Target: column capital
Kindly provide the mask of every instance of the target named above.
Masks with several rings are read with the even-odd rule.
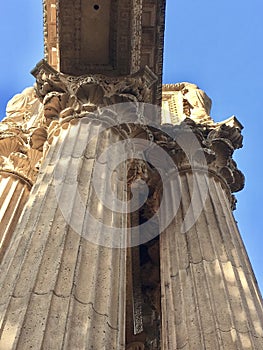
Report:
[[[233,116],[221,122],[215,122],[210,115],[212,102],[205,92],[196,85],[188,82],[174,84],[168,84],[163,86],[163,99],[162,122],[171,124],[165,124],[165,128],[178,140],[178,135],[181,142],[187,150],[186,154],[181,151],[178,142],[169,140],[159,140],[158,143],[163,143],[165,148],[169,149],[170,154],[174,154],[174,158],[176,163],[181,169],[186,168],[189,162],[186,155],[190,156],[190,159],[196,158],[198,161],[198,152],[204,153],[209,171],[213,172],[222,178],[232,192],[240,191],[244,186],[244,175],[237,169],[237,165],[232,157],[235,150],[242,147],[243,137],[241,133],[243,127],[234,115]],[[192,155],[191,144],[191,137],[188,136],[192,133],[199,140],[200,149]]]
[[[43,153],[43,147],[47,137],[47,132],[46,127],[43,121],[42,106],[33,87],[30,87],[23,90],[21,93],[17,94],[8,102],[6,110],[6,116],[0,124],[0,171],[3,173],[14,174],[31,186],[35,182],[38,172],[38,170]]]
[[[96,108],[123,102],[150,102],[151,96],[151,87],[157,80],[156,76],[147,66],[136,73],[132,75],[128,76],[113,77],[100,74],[93,74],[77,76],[69,75],[58,72],[53,68],[44,60],[41,60],[32,71],[36,79],[36,90],[38,95],[44,106],[44,115],[48,125],[54,120],[61,120],[66,117],[71,116],[79,117],[89,112],[95,112]]]
[[[232,126],[222,123],[211,125],[204,125],[195,123],[192,119],[186,118],[180,125],[163,125],[163,131],[153,132],[156,143],[165,149],[172,158],[177,166],[179,171],[184,171],[191,168],[195,169],[206,167],[208,171],[215,173],[223,179],[228,186],[232,193],[242,190],[244,186],[244,176],[240,170],[238,170],[237,165],[232,156],[235,150],[242,147],[242,137],[240,128],[236,126]]]
[[[1,122],[0,129],[0,172],[2,172],[16,175],[31,185],[35,182],[38,172],[43,153],[43,146],[47,138],[47,132],[45,128],[41,127],[27,130],[14,126],[11,127]]]

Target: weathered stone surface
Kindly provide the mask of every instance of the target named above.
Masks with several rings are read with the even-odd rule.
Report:
[[[221,123],[215,123],[209,115],[209,108],[205,106],[211,104],[203,92],[199,100],[201,105],[188,109],[189,117],[197,123],[191,125],[191,130],[197,135],[207,160],[205,172],[201,163],[198,168],[188,166],[190,161],[183,156],[174,156],[178,169],[181,198],[179,208],[175,209],[176,215],[170,226],[160,235],[160,249],[162,296],[162,334],[162,349],[183,349],[261,349],[263,345],[263,318],[262,301],[252,269],[246,254],[244,246],[232,214],[233,204],[231,193],[243,188],[244,178],[231,158],[235,149],[242,147],[241,124],[233,117]],[[183,109],[182,100],[188,94],[179,92],[189,85],[184,83],[164,86],[164,105],[166,100],[171,112],[177,115],[164,115],[164,122],[169,117],[171,122],[177,124],[187,115]],[[203,208],[195,219],[192,218],[192,226],[185,231],[185,220],[189,210],[193,215],[197,207]],[[207,183],[207,195],[204,202],[202,186],[198,189],[198,197],[193,198],[193,184],[195,179],[197,184]],[[199,91],[193,91],[195,100],[197,95]],[[167,193],[174,193],[172,186]],[[171,195],[170,203],[176,204]],[[180,104],[182,108],[178,113]]]
[[[118,0],[100,1],[44,0],[45,53],[47,62],[42,60],[32,72],[36,78],[36,90],[28,88],[8,102],[6,119],[0,124],[0,191],[1,243],[6,251],[0,269],[0,349],[10,349],[164,350],[195,349],[261,350],[263,346],[263,325],[262,300],[232,213],[236,202],[232,194],[244,187],[244,178],[232,157],[235,150],[242,147],[242,126],[234,116],[218,124],[210,117],[211,99],[194,84],[184,82],[163,87],[163,107],[169,110],[162,115],[162,123],[140,109],[140,102],[160,104],[165,0]],[[133,197],[132,186],[139,182],[146,182],[149,191],[143,207],[130,213],[129,200]],[[103,153],[120,140],[130,149],[128,161],[114,166],[121,159],[123,148],[111,150],[109,158]],[[147,140],[149,147],[143,150],[143,157],[137,160],[131,141],[137,139],[134,147],[140,149],[140,143]],[[118,110],[102,108],[123,102],[128,103],[119,116]],[[140,227],[146,220],[155,216],[154,221],[145,233]],[[32,184],[34,184],[22,217],[18,220]],[[140,242],[141,234],[149,239],[138,247],[126,247]],[[132,236],[132,226],[138,227],[139,239]],[[161,225],[172,212],[170,225]],[[163,150],[161,158],[151,149]],[[169,180],[162,181],[164,172]],[[165,206],[160,209],[164,197]]]
[[[85,159],[79,150],[79,142],[84,143],[85,150],[87,140],[85,136],[87,132],[87,125],[73,124],[62,130],[53,141],[53,145],[47,154],[39,177],[30,198],[33,202],[37,201],[37,205],[28,205],[15,238],[17,243],[16,252],[6,256],[3,264],[1,305],[10,305],[5,309],[2,321],[2,345],[9,336],[9,330],[10,306],[12,302],[11,294],[16,299],[26,300],[28,308],[17,320],[15,337],[9,340],[9,348],[26,349],[30,348],[39,349],[44,345],[48,348],[52,345],[52,349],[72,348],[77,349],[101,349],[106,346],[110,349],[122,349],[124,345],[124,312],[125,286],[125,250],[105,247],[89,243],[84,237],[88,232],[82,237],[72,230],[62,214],[59,205],[59,201],[65,201],[63,191],[67,191],[67,184],[73,184],[80,179],[80,186],[87,189],[82,194],[82,201],[87,202],[90,196],[88,174],[92,177],[92,159]],[[60,195],[55,193],[54,170],[58,161],[62,164],[72,164],[61,168],[62,187]],[[78,215],[78,203],[72,200],[72,214]],[[66,334],[57,335],[55,330],[61,331],[67,329]],[[68,144],[72,134],[72,138],[79,141]],[[117,134],[112,133],[113,140],[117,140]],[[15,263],[23,257],[23,264]],[[79,216],[80,223],[85,219]],[[74,193],[69,193],[70,197],[74,197]],[[92,231],[92,226],[85,228]],[[98,123],[94,123],[95,131]],[[91,123],[88,128],[93,128]],[[96,207],[92,210],[96,213]],[[22,243],[27,240],[27,244]],[[57,149],[59,153],[55,154]]]
[[[210,178],[209,194],[202,214],[191,229],[184,234],[180,230],[184,216],[179,211],[169,228],[160,237],[161,259],[163,325],[163,349],[179,349],[185,347],[190,349],[201,348],[211,349],[222,348],[232,349],[261,348],[263,343],[262,320],[262,305],[251,268],[249,264],[238,232],[224,188],[220,182]],[[189,177],[185,174],[181,174],[182,186],[189,186]],[[188,207],[190,199],[183,196],[181,210]],[[217,225],[210,224],[212,220],[217,220]],[[182,193],[186,193],[186,187],[182,187]]]
[[[34,87],[25,88],[20,94],[16,94],[8,103],[6,109],[6,116],[0,124],[0,189],[1,193],[0,206],[0,260],[1,260],[10,243],[12,236],[28,197],[31,188],[36,179],[43,154],[43,146],[47,138],[47,132],[42,122],[42,105],[36,95]]]
[[[110,124],[107,113],[92,113],[98,101],[92,101],[89,96],[96,96],[97,90],[91,94],[86,88],[81,101],[77,92],[89,83],[90,76],[75,80],[56,73],[44,65],[51,75],[45,75],[43,70],[38,78],[38,92],[44,103],[44,116],[41,120],[45,127],[35,129],[29,142],[28,156],[32,148],[42,153],[43,143],[42,128],[49,139],[42,165],[27,206],[1,267],[1,291],[0,295],[2,344],[9,348],[26,349],[30,348],[79,349],[145,349],[150,346],[155,350],[159,348],[160,315],[162,319],[162,348],[166,350],[207,348],[212,350],[217,348],[240,349],[252,348],[259,350],[262,346],[262,321],[261,298],[232,214],[233,204],[232,192],[243,189],[244,178],[232,158],[235,149],[242,147],[241,126],[234,117],[222,123],[214,123],[205,102],[195,108],[195,117],[191,115],[192,108],[188,105],[188,116],[180,123],[160,125],[156,128],[144,125],[137,115],[131,123],[124,122],[106,130],[104,122]],[[157,240],[144,246],[146,262],[139,262],[143,255],[139,251],[127,263],[127,249],[112,248],[114,238],[90,221],[85,224],[86,215],[90,213],[97,220],[124,230],[136,219],[115,212],[116,202],[111,201],[111,208],[102,207],[99,198],[107,193],[106,179],[110,178],[112,169],[109,163],[101,161],[101,187],[95,192],[91,185],[94,180],[94,168],[99,156],[113,143],[133,137],[149,140],[165,150],[166,158],[156,159],[145,153],[149,163],[133,158],[119,174],[120,185],[114,187],[122,200],[129,192],[129,188],[137,179],[148,183],[149,193],[146,203],[137,215],[137,222],[151,216],[158,211],[163,195],[168,196],[166,212],[174,211],[174,219]],[[156,168],[149,166],[152,159],[169,172],[169,158],[176,167],[180,188],[174,187],[175,182],[163,184]],[[24,138],[17,132],[11,139],[10,145],[1,150],[5,157],[28,146]],[[132,93],[132,110],[136,112],[137,102],[145,98]],[[198,185],[194,200],[191,196],[195,180]],[[204,184],[209,188],[204,202],[202,193]],[[179,190],[182,195],[179,208],[175,210]],[[103,89],[103,83],[92,76],[97,85]],[[85,209],[79,206],[79,192]],[[63,203],[68,203],[68,211],[65,215]],[[92,108],[87,111],[84,106],[87,101]],[[195,209],[203,208],[195,219]],[[112,154],[112,159],[119,156],[117,152]],[[141,88],[146,83],[140,80]],[[208,101],[206,95],[202,93],[203,98]]]

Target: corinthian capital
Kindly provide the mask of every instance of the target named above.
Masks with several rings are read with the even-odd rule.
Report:
[[[129,76],[111,77],[99,74],[75,76],[67,75],[56,71],[44,61],[41,61],[31,73],[36,77],[36,89],[38,94],[44,105],[44,114],[47,119],[59,119],[69,115],[77,114],[78,116],[82,113],[95,111],[98,107],[105,106],[122,102],[138,102],[142,101],[147,102],[150,98],[150,87],[155,83],[157,78],[149,68],[147,67],[133,75]]]
[[[35,182],[38,172],[39,165],[43,154],[43,146],[47,138],[47,132],[44,127],[24,129],[20,126],[14,126],[10,127],[10,125],[4,123],[0,123],[0,171],[16,174],[18,176],[23,178],[27,181],[32,184]]]

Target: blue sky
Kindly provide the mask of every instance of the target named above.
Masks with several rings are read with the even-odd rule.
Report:
[[[262,106],[263,100],[261,95],[263,74],[263,24],[262,20],[263,6],[263,0],[218,0],[214,1],[208,0],[167,0],[167,14],[165,46],[164,83],[172,83],[182,81],[194,82],[202,88],[213,100],[212,115],[216,121],[224,120],[234,114],[244,126],[244,147],[236,153],[235,158],[240,168],[246,176],[246,185],[244,190],[237,194],[238,203],[235,215],[251,261],[261,289],[263,291],[263,242],[261,218],[263,214],[262,210],[263,190],[262,182],[263,126]],[[9,0],[0,2],[0,46],[1,50],[0,59],[0,118],[4,117],[6,103],[15,94],[34,83],[34,78],[30,75],[30,71],[43,56],[42,0],[25,0],[22,5],[20,0]]]

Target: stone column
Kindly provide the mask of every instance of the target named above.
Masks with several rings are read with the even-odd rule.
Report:
[[[4,172],[0,174],[0,223],[1,221],[0,230],[0,261],[2,260],[3,256],[7,249],[9,245],[13,233],[19,219],[22,211],[27,201],[29,193],[31,188],[31,184],[24,179],[18,176],[8,173]]]
[[[46,140],[47,134],[45,129],[40,122],[42,114],[41,105],[36,97],[34,88],[30,87],[25,89],[21,94],[17,94],[8,102],[6,110],[6,116],[0,124],[0,261],[8,248],[10,241],[23,209],[27,201],[32,184],[35,182],[43,151],[43,145]]]
[[[7,349],[68,349],[121,350],[125,348],[126,256],[125,242],[127,226],[126,211],[119,211],[119,201],[125,208],[127,191],[126,168],[120,164],[115,170],[111,168],[119,160],[120,152],[114,147],[108,159],[104,152],[117,142],[123,140],[125,133],[112,119],[114,111],[105,115],[93,112],[96,108],[119,101],[137,100],[148,89],[143,77],[124,78],[120,80],[108,78],[104,82],[102,76],[69,77],[55,73],[49,66],[42,65],[36,69],[39,96],[43,99],[44,115],[49,126],[49,148],[45,156],[37,181],[32,190],[28,204],[15,234],[15,239],[1,266],[1,334],[0,347]],[[115,195],[109,205],[105,202],[111,190]]]
[[[124,345],[125,306],[125,249],[111,247],[111,243],[99,226],[85,224],[85,216],[89,211],[97,220],[102,220],[106,224],[126,225],[123,216],[114,217],[113,213],[102,208],[101,204],[90,190],[95,155],[117,139],[115,132],[108,131],[100,134],[100,123],[91,121],[89,126],[83,123],[75,124],[67,123],[57,130],[53,138],[52,145],[47,155],[23,216],[16,232],[15,240],[3,262],[1,270],[1,346],[6,349],[122,349]],[[90,133],[94,134],[95,138],[82,154],[83,148]],[[108,246],[98,245],[100,235],[106,241]],[[79,190],[85,210],[81,210],[78,195]],[[66,217],[68,208],[72,217]],[[65,202],[70,205],[65,207]]]
[[[174,210],[175,217],[171,223],[160,236],[160,248],[162,301],[162,349],[168,350],[185,349],[193,350],[200,349],[224,349],[231,350],[252,349],[259,350],[263,348],[263,324],[262,301],[258,287],[232,212],[234,202],[231,193],[242,189],[244,180],[231,157],[234,149],[239,148],[242,140],[239,129],[236,125],[229,126],[223,123],[214,126],[202,125],[195,125],[192,121],[188,120],[192,133],[197,136],[201,147],[193,153],[193,149],[186,150],[190,143],[186,141],[184,152],[178,152],[182,146],[182,142],[176,146],[178,151],[171,154],[178,168],[177,179],[177,189],[179,183],[181,199],[177,210],[178,194],[170,183],[170,198],[167,202],[171,207],[166,210]],[[202,151],[206,159],[203,165],[197,155]],[[185,141],[188,137],[183,128],[179,136]]]

